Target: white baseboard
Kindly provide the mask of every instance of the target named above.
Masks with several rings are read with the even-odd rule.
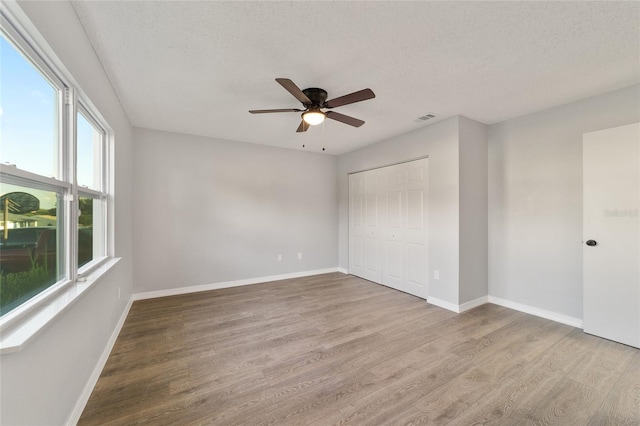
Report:
[[[456,313],[459,313],[459,305],[452,303],[433,297],[428,296],[427,299],[427,303],[443,308]]]
[[[240,280],[221,282],[209,284],[176,288],[147,292],[133,294],[133,300],[140,300],[177,295],[205,291],[255,284],[316,275],[334,272],[338,272],[338,267],[330,268],[277,275]]]
[[[488,303],[488,296],[484,296],[473,300],[459,305],[459,311],[460,313],[474,308],[482,305]]]
[[[339,267],[338,266],[337,271],[341,273],[346,274],[348,275],[349,273],[348,269]]]
[[[565,315],[535,307],[530,306],[507,300],[492,296],[488,296],[488,302],[533,315],[543,318],[561,323],[578,328],[583,328],[583,322],[581,319]]]
[[[77,424],[84,409],[98,380],[112,350],[114,345],[127,317],[133,302],[133,297],[131,297],[128,302],[110,337],[104,350],[91,374],[66,423],[68,425],[75,425]]]
[[[443,308],[456,313],[461,313],[481,305],[488,303],[487,295],[479,298],[459,305],[449,302],[433,297],[427,297],[427,303]]]

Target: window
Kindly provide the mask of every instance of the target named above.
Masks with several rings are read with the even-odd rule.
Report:
[[[105,132],[100,125],[80,103],[76,116],[76,163],[78,190],[78,232],[77,236],[78,258],[78,267],[82,267],[93,260],[104,257],[106,252],[106,241],[103,224],[106,218],[106,204],[107,194],[100,189],[104,187],[104,169],[103,165],[105,156],[104,147]]]
[[[0,101],[0,318],[5,318],[8,313],[30,309],[67,286],[78,281],[82,276],[101,264],[107,257],[108,167],[107,128],[79,91],[33,50],[2,15],[2,32],[0,36],[1,92]]]
[[[61,210],[63,195],[61,191],[44,191],[18,185],[6,184],[4,181],[1,185],[3,195],[0,199],[3,209],[3,220],[8,213],[9,220],[4,224],[0,237],[0,313],[5,314],[57,282],[63,278],[63,251],[59,250],[60,242],[57,235],[63,235],[62,224],[58,219],[57,213]]]

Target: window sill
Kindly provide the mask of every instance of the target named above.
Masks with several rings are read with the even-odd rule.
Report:
[[[37,307],[20,319],[7,330],[3,330],[0,339],[0,355],[19,351],[36,335],[48,324],[74,303],[90,288],[102,279],[109,270],[110,270],[119,262],[120,258],[111,258],[86,274],[84,279],[68,285],[45,303]]]

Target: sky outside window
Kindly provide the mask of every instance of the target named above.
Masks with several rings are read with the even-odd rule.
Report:
[[[19,168],[48,177],[57,177],[58,113],[58,91],[2,36],[0,42],[0,162],[14,164]]]

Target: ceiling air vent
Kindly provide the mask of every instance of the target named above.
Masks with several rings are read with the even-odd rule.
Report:
[[[420,117],[418,117],[418,120],[425,121],[429,120],[430,119],[435,118],[435,115],[431,113],[429,113]]]

